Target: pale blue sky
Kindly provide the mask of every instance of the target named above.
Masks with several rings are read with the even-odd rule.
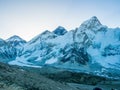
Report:
[[[25,40],[29,40],[33,37],[42,32],[45,30],[50,30],[50,31],[54,30],[57,26],[62,26],[69,30],[80,26],[81,23],[86,20],[93,16],[97,16],[101,23],[108,26],[109,27],[119,27],[120,25],[120,0],[0,0],[0,38],[6,39],[11,36],[14,35],[18,35],[25,39]]]

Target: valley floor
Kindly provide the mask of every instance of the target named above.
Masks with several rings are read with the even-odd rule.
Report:
[[[36,68],[12,66],[6,64],[0,63],[0,90],[93,90],[93,88],[98,87],[102,88],[102,90],[112,90],[112,87],[115,90],[120,90],[120,81],[115,81],[107,79],[102,77],[96,76],[91,75],[82,73],[78,73],[62,70],[64,69],[51,68],[53,67]]]
[[[105,84],[93,85],[95,86],[91,85],[80,84],[72,83],[68,83],[69,86],[82,90],[93,90],[93,88],[98,87],[102,89],[103,90],[113,90],[111,89],[116,90],[120,90],[120,80],[117,85],[116,82],[116,81],[114,81],[110,84]]]

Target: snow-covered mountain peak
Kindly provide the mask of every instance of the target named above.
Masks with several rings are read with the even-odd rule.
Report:
[[[63,26],[58,26],[58,28],[65,29]]]
[[[11,37],[6,40],[7,42],[10,41],[26,41],[24,40],[20,37],[16,35],[15,35]]]
[[[41,34],[40,35],[40,39],[43,40],[52,39],[58,36],[52,32],[51,32],[47,30],[45,31]]]
[[[45,30],[44,32],[39,35],[43,35],[51,33],[49,30]]]
[[[16,35],[15,35],[11,37],[6,40],[6,42],[15,48],[21,48],[25,43],[26,45],[26,41],[24,40],[20,37]]]
[[[55,33],[57,35],[65,35],[63,34],[67,33],[67,31],[64,27],[60,26],[59,26],[52,32]]]
[[[88,25],[92,24],[96,26],[101,26],[102,24],[101,23],[96,16],[94,16],[92,17],[86,21],[82,23],[84,24],[88,24]]]
[[[91,19],[91,20],[95,20],[99,21],[97,17],[96,16],[92,16]]]
[[[80,29],[83,30],[91,30],[95,32],[96,31],[97,31],[102,28],[105,27],[105,26],[101,24],[101,23],[96,16],[94,16],[89,19],[85,21],[80,25]]]
[[[42,33],[38,35],[29,41],[28,44],[32,44],[35,43],[33,44],[38,43],[42,41],[52,39],[58,36],[52,32],[51,32],[47,30]]]

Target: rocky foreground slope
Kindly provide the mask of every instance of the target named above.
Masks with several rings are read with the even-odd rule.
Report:
[[[79,73],[68,71],[64,70],[66,69],[61,69],[50,67],[35,68],[31,67],[32,68],[26,67],[11,66],[6,64],[0,63],[0,90],[92,90],[96,87],[98,87],[102,89],[103,90],[111,90],[112,88],[118,90],[120,90],[120,81],[97,76],[90,74]]]
[[[67,85],[61,83],[57,81],[54,81],[43,76],[39,74],[30,72],[31,71],[27,71],[21,68],[17,67],[10,66],[6,64],[0,63],[0,90],[79,90],[76,88],[74,88]]]

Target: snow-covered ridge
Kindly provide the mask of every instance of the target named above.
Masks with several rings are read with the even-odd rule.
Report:
[[[16,35],[12,36],[5,41],[11,45],[16,48],[16,47],[20,47],[24,45],[26,42],[25,40],[24,40],[20,37]]]
[[[6,40],[6,42],[11,41],[26,41],[24,40],[20,37],[16,35],[15,35],[13,36],[12,36]]]
[[[27,42],[18,36],[15,35],[11,37],[6,40],[0,39],[0,61],[8,63],[6,62],[8,62],[12,60],[16,59],[16,58],[22,51],[21,50],[23,49],[23,45]]]

